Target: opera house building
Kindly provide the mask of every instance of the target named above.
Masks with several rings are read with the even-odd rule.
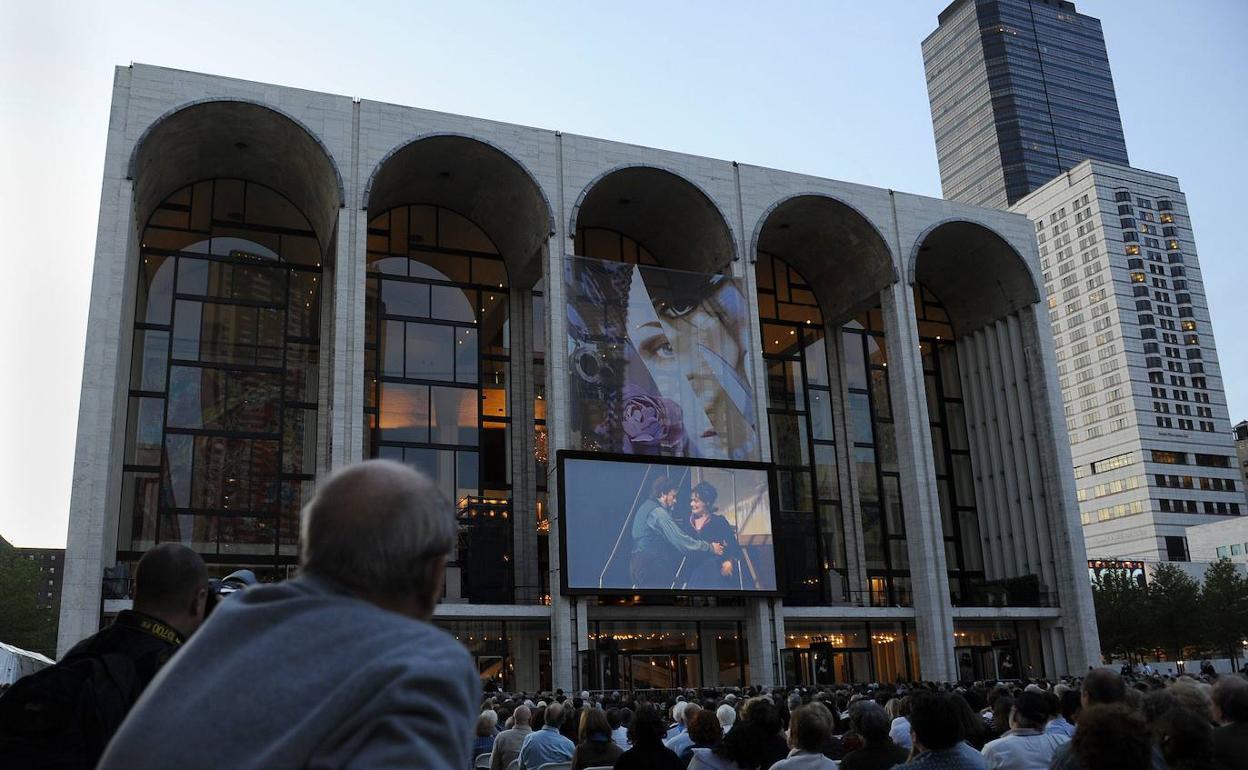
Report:
[[[733,162],[359,99],[141,65],[116,69],[93,272],[59,638],[61,652],[129,605],[135,562],[152,544],[175,540],[200,552],[216,577],[245,568],[269,582],[297,572],[300,511],[329,472],[366,457],[392,458],[428,473],[455,509],[460,529],[436,619],[474,654],[483,679],[509,690],[641,688],[1023,678],[1083,672],[1098,656],[1087,569],[1032,223],[1017,214]]]

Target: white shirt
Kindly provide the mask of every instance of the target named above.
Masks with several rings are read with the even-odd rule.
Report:
[[[908,749],[912,748],[912,741],[910,724],[906,716],[895,717],[891,724],[889,736],[895,744],[904,748]]]
[[[981,752],[988,770],[1048,770],[1054,754],[1059,747],[1070,740],[1067,736],[1028,729],[1013,729],[1006,732],[1002,737],[989,742],[984,747]]]

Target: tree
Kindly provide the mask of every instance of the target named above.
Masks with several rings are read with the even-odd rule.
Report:
[[[39,608],[37,601],[41,578],[38,566],[32,561],[24,557],[10,544],[0,537],[0,641],[22,648],[54,657],[56,644],[56,620],[51,609]]]
[[[1169,658],[1176,661],[1181,660],[1184,648],[1197,641],[1198,631],[1194,628],[1200,608],[1200,586],[1180,568],[1170,563],[1162,563],[1157,567],[1147,588],[1148,602],[1144,619],[1147,630],[1146,635],[1155,645],[1165,651]]]
[[[1240,574],[1236,566],[1225,557],[1210,565],[1205,574],[1200,594],[1199,626],[1201,641],[1214,650],[1227,653],[1234,667],[1242,641],[1248,634],[1248,578]]]
[[[1107,569],[1098,573],[1091,584],[1102,653],[1111,657],[1121,657],[1129,659],[1145,645],[1139,626],[1139,618],[1147,604],[1146,590],[1125,570]]]

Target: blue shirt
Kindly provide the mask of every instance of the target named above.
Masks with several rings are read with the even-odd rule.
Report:
[[[473,752],[473,756],[475,757],[481,754],[486,754],[491,753],[494,742],[494,735],[476,736],[474,741]]]
[[[1044,733],[1063,735],[1067,737],[1073,737],[1075,730],[1075,726],[1069,722],[1063,717],[1060,716],[1055,719],[1047,723],[1044,729]]]
[[[571,760],[575,747],[572,741],[565,737],[555,727],[545,726],[539,730],[530,733],[524,740],[519,753],[519,770],[534,770],[544,764],[558,762],[566,762]]]
[[[666,741],[664,745],[679,757],[683,759],[685,753],[691,749],[694,744],[693,739],[687,731],[683,731]]]

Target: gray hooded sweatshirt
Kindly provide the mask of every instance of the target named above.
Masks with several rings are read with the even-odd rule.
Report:
[[[226,599],[154,679],[110,743],[99,765],[100,770],[180,769],[281,770],[285,768],[427,768],[461,770],[471,764],[472,735],[482,685],[465,648],[443,630],[364,602],[322,577],[306,574],[281,584],[256,586]]]

